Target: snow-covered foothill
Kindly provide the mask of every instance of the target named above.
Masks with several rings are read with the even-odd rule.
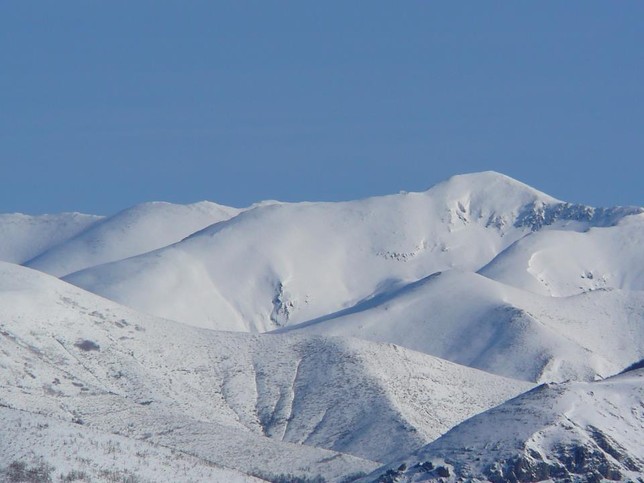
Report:
[[[641,481],[644,471],[644,406],[644,369],[638,369],[601,381],[588,383],[582,382],[542,385],[504,404],[478,415],[457,426],[440,438],[410,455],[387,465],[361,481],[382,481],[413,482],[434,481],[453,482],[460,481],[499,482],[572,481]]]
[[[199,329],[137,313],[34,270],[4,263],[0,264],[0,334],[3,350],[0,354],[0,405],[29,411],[158,444],[249,474],[286,472],[314,476],[319,472],[328,478],[373,469],[380,462],[431,441],[457,423],[532,387],[529,383],[498,377],[388,344],[320,336],[228,333]],[[320,466],[320,462],[330,458],[332,462]]]
[[[623,290],[598,290],[564,298],[556,298],[537,295],[489,279],[475,273],[452,270],[435,274],[419,281],[392,289],[346,310],[282,330],[287,332],[359,337],[370,340],[393,343],[462,364],[509,377],[538,382],[564,381],[569,379],[588,380],[613,375],[644,356],[644,292]]]
[[[142,483],[152,483],[176,481],[207,482],[249,483],[266,481],[237,471],[219,467],[205,459],[201,459],[183,452],[144,441],[128,438],[74,423],[19,410],[0,407],[0,481],[14,482],[21,481],[55,482],[88,481],[122,481]]]

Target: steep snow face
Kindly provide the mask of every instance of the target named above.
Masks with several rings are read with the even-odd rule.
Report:
[[[641,241],[644,237],[644,214],[626,217],[622,222],[607,228],[592,228],[580,233],[567,231],[544,231],[525,237],[503,252],[479,272],[489,278],[539,294],[560,297],[564,297],[598,289],[615,288],[644,291],[644,251],[641,246]]]
[[[76,213],[61,213],[63,214],[33,216],[21,214],[0,214],[0,260],[15,263],[23,263],[43,252],[75,236],[100,221],[103,217]]]
[[[203,327],[229,330],[262,332],[316,318],[345,308],[403,281],[417,280],[437,271],[456,268],[468,271],[477,271],[515,241],[536,229],[535,222],[526,222],[526,211],[533,212],[535,206],[558,206],[557,201],[507,177],[494,173],[456,176],[424,193],[410,193],[342,203],[306,203],[259,206],[230,220],[205,229],[170,247],[127,260],[93,268],[69,275],[66,280],[91,291],[146,312]],[[551,220],[553,228],[578,230],[589,226],[590,221],[579,218],[567,219],[564,210]]]
[[[236,216],[242,210],[204,201],[188,205],[181,205],[162,202],[145,203],[132,207],[92,225],[64,243],[60,243],[26,262],[28,266],[59,277],[93,266],[126,258],[148,252],[174,243],[207,226]]]
[[[427,481],[459,481],[463,478],[494,482],[525,481],[603,481],[607,480],[638,481],[644,473],[644,407],[644,370],[639,369],[600,382],[586,383],[573,383],[541,386],[498,407],[471,418],[412,455],[380,469],[364,481],[374,481],[378,476],[396,478],[382,481],[416,482]]]
[[[227,333],[202,330],[136,313],[36,271],[9,264],[0,264],[0,368],[0,405],[38,413],[174,448],[202,459],[252,474],[259,467],[272,474],[287,472],[312,476],[321,471],[327,478],[376,467],[370,460],[385,461],[431,441],[459,422],[528,389],[533,385],[484,373],[397,347],[357,340],[314,336]],[[328,457],[334,462],[320,465]]]
[[[370,340],[395,343],[409,348],[504,376],[539,382],[563,381],[570,379],[591,380],[612,375],[644,356],[644,334],[642,330],[644,315],[644,293],[621,290],[601,290],[566,298],[543,297],[507,286],[473,273],[451,271],[433,275],[423,280],[388,291],[346,310],[286,329],[291,332],[361,337]]]

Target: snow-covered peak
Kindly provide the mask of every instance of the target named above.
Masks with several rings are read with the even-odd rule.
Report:
[[[557,203],[561,201],[515,179],[503,174],[493,171],[484,171],[473,173],[456,175],[430,188],[426,193],[430,196],[447,201],[459,200],[477,205],[487,205],[496,207],[502,212],[507,212],[510,207],[517,205],[521,206],[532,202],[539,201],[546,203]]]

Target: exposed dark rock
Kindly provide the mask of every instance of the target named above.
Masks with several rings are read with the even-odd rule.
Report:
[[[557,221],[570,221],[591,222],[596,226],[611,226],[622,217],[627,215],[641,213],[644,209],[636,207],[596,208],[583,205],[566,203],[546,204],[542,202],[536,202],[524,207],[515,220],[514,226],[518,228],[523,227],[527,227],[534,231],[538,231],[544,226],[550,225]]]

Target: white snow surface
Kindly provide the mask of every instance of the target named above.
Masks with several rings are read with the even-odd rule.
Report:
[[[31,258],[25,265],[60,277],[79,270],[145,253],[174,243],[205,227],[237,215],[242,210],[205,201],[187,205],[158,202],[143,203],[127,209],[93,224],[71,238],[48,249]]]
[[[234,469],[249,475],[289,473],[314,476],[319,473],[329,480],[360,471],[372,471],[378,464],[435,439],[456,424],[532,387],[529,383],[502,378],[388,344],[379,344],[356,339],[284,334],[255,335],[204,330],[137,313],[44,274],[12,264],[0,263],[0,406],[30,412],[170,448],[215,465]]]
[[[101,431],[51,417],[47,417],[30,412],[0,407],[0,472],[4,471],[4,481],[46,481],[47,475],[54,481],[136,481],[142,483],[156,483],[166,481],[248,483],[264,481],[236,471],[219,467],[207,461],[170,448]],[[19,476],[39,470],[38,479],[20,480]],[[21,463],[24,467],[21,473]]]
[[[578,230],[595,225],[613,224],[637,210],[618,209],[599,212],[563,203],[498,173],[486,172],[454,177],[423,193],[409,193],[341,203],[309,203],[260,205],[229,220],[209,227],[174,245],[129,259],[87,269],[67,276],[66,280],[93,292],[145,312],[202,327],[224,330],[263,332],[317,318],[349,307],[396,284],[418,280],[438,271],[453,269],[476,272],[519,239],[539,229]]]
[[[39,215],[35,216],[18,213],[12,214],[0,214],[0,260],[15,263],[23,263],[45,251],[62,243],[99,222],[103,217],[78,213],[66,213],[50,215]]]
[[[380,468],[364,481],[372,481],[388,469],[397,470],[404,462],[406,469],[397,476],[396,482],[440,481],[447,482],[464,481],[528,481],[638,481],[644,473],[644,368],[622,374],[603,381],[589,383],[573,382],[540,386],[504,404],[476,416],[459,425],[440,438],[410,455]],[[417,465],[430,462],[435,467],[442,466],[450,471],[450,478],[441,478],[436,471],[427,471]],[[531,473],[543,478],[527,479]]]
[[[559,382],[570,379],[589,380],[611,376],[644,357],[644,292],[624,290],[595,290],[564,298],[546,297],[505,285],[474,273],[455,270],[436,274],[416,282],[395,289],[363,302],[352,308],[282,330],[294,333],[308,333],[360,337],[370,340],[393,343],[459,363],[508,377],[538,382]]]
[[[640,291],[644,290],[644,251],[640,243],[644,238],[644,214],[625,218],[622,222],[610,227],[590,228],[582,232],[560,231],[546,231],[535,233],[522,239],[503,252],[478,273],[504,283],[540,294],[558,297],[564,297],[604,288],[620,288]]]
[[[422,193],[408,193],[340,203],[282,203],[268,200],[240,210],[205,202],[188,205],[144,203],[107,218],[75,213],[37,216],[0,215],[0,261],[0,289],[0,480],[28,470],[50,470],[55,482],[83,478],[97,481],[242,481],[269,480],[348,481],[360,473],[390,481],[589,481],[634,479],[642,475],[642,368],[613,376],[644,357],[644,209],[640,207],[596,208],[562,202],[499,173],[485,172],[454,177]]]

